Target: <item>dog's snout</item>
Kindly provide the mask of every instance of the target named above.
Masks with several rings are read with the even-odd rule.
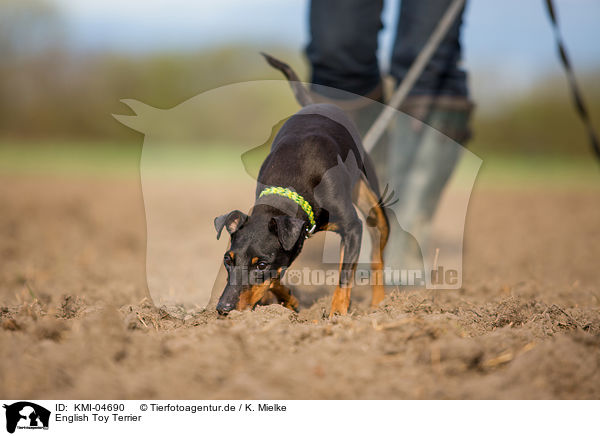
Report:
[[[220,298],[216,307],[218,314],[224,316],[233,310],[236,309],[238,304],[241,290],[241,288],[234,286],[228,284],[225,288]]]
[[[231,303],[227,303],[221,304],[220,302],[217,306],[217,311],[219,314],[220,315],[226,315],[231,311],[234,309],[234,305]]]

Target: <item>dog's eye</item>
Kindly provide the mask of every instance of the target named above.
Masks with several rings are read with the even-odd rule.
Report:
[[[233,261],[232,261],[231,257],[228,256],[224,258],[224,265],[227,267],[231,267],[233,265]]]
[[[266,269],[268,265],[267,262],[261,261],[257,263],[257,268],[260,270],[264,270]]]

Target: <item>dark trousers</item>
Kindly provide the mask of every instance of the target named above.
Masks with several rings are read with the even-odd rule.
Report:
[[[310,6],[310,26],[311,40],[305,51],[312,66],[311,83],[339,89],[360,95],[367,95],[379,85],[381,78],[376,54],[379,29],[383,27],[381,22],[382,0],[312,0]],[[412,63],[427,41],[452,0],[402,0],[391,60],[390,74],[399,82],[403,79]],[[462,12],[436,51],[411,91],[410,95],[437,95],[468,96],[466,73],[459,66],[461,56],[460,33]],[[328,92],[323,88],[319,88],[320,93]]]

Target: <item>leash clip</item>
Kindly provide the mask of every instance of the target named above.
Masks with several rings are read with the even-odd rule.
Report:
[[[316,228],[316,222],[307,232],[305,236],[305,239],[308,239],[314,232]]]

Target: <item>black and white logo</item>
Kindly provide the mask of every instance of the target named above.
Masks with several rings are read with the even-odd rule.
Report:
[[[6,430],[10,433],[14,433],[16,429],[43,429],[47,430],[49,425],[50,416],[51,412],[43,407],[31,402],[22,401],[7,405],[2,405],[6,410]]]

